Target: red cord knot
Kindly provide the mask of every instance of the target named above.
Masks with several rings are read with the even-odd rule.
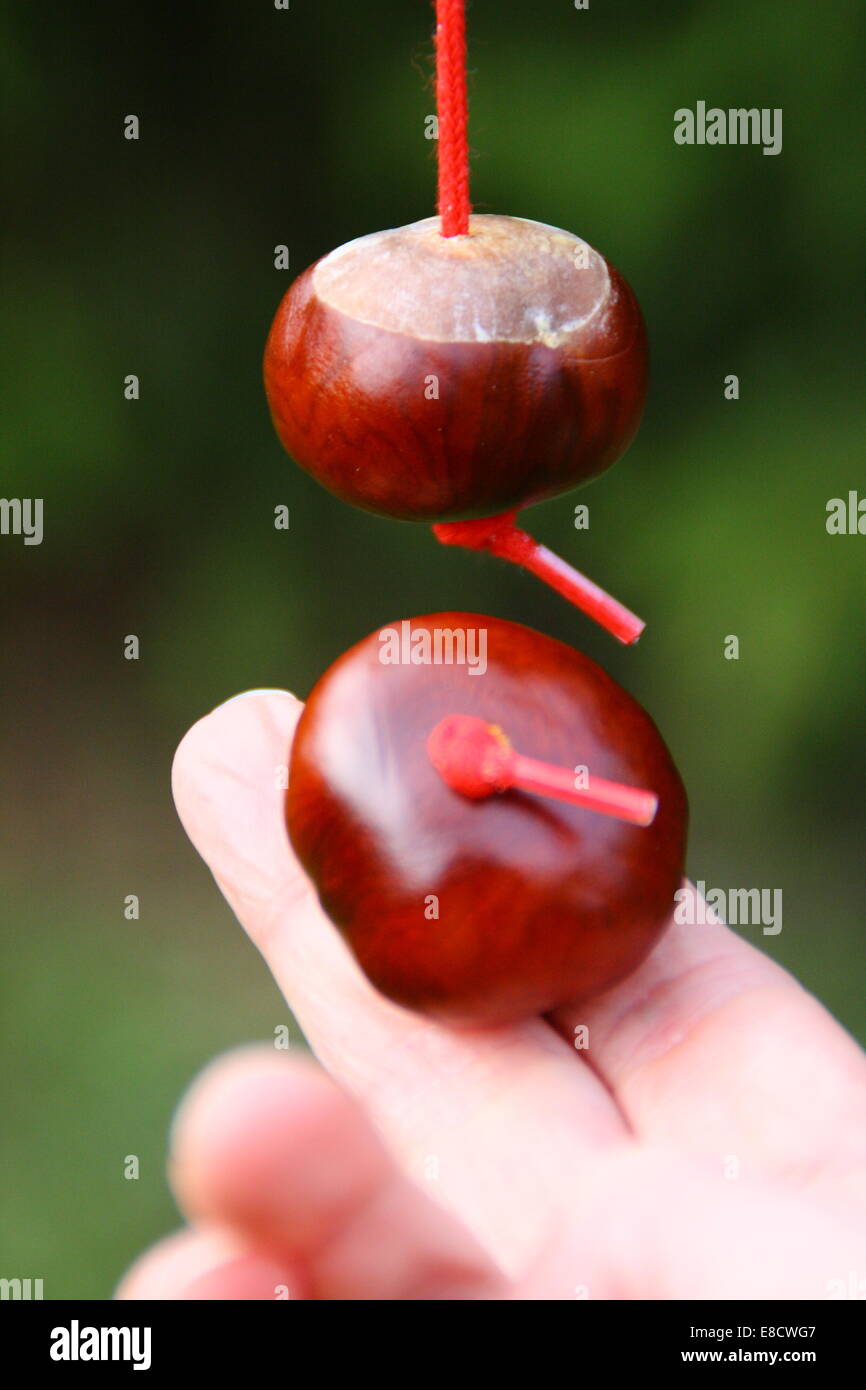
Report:
[[[480,799],[505,790],[512,784],[510,775],[513,752],[509,741],[500,728],[474,716],[455,714],[444,717],[432,730],[427,740],[427,751],[434,768],[452,789],[472,799]]]
[[[588,775],[579,783],[572,770],[525,756],[516,751],[501,728],[476,716],[453,714],[440,719],[427,738],[427,753],[434,768],[451,789],[468,798],[478,800],[513,789],[548,796],[643,827],[652,823],[658,808],[658,798],[653,792]]]

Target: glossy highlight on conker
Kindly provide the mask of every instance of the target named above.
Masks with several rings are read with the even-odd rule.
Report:
[[[324,906],[374,985],[398,1003],[454,1025],[502,1024],[607,989],[641,963],[666,927],[683,874],[688,806],[680,777],[652,720],[631,696],[583,654],[526,627],[481,615],[449,612],[411,619],[404,660],[382,660],[389,628],[378,630],[340,657],[316,684],[299,723],[292,751],[286,813],[290,839]],[[638,825],[580,806],[513,789],[475,800],[451,788],[432,764],[427,740],[442,718],[469,714],[498,728],[525,757],[654,793],[659,802],[651,825]],[[413,661],[413,653],[450,652],[451,660]],[[459,655],[482,647],[486,660],[473,666]]]

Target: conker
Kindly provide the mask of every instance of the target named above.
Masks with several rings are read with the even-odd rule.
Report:
[[[336,661],[317,683],[296,727],[285,812],[291,842],[328,912],[374,985],[397,1003],[455,1025],[498,1025],[604,990],[633,970],[649,952],[669,920],[683,871],[687,821],[687,797],[673,761],[649,715],[601,668],[576,650],[523,626],[482,615],[446,611],[375,631]],[[651,824],[638,824],[509,786],[498,747],[518,749],[524,764],[537,760],[654,793]],[[442,775],[453,735],[475,739],[478,726],[493,795],[470,778],[457,791]],[[496,746],[487,744],[486,726],[496,733]]]
[[[268,339],[264,364],[266,393],[278,436],[297,462],[339,498],[371,511],[399,519],[436,521],[489,516],[555,495],[597,476],[624,452],[637,430],[646,394],[647,354],[643,322],[635,296],[611,263],[575,235],[533,221],[496,215],[473,215],[467,236],[442,236],[438,217],[362,237],[324,256],[294,282],[279,307]]]

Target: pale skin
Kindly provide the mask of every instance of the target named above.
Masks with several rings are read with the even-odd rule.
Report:
[[[117,1292],[125,1299],[304,1299],[339,1300],[807,1298],[866,1296],[866,1058],[850,1037],[790,975],[721,924],[670,926],[651,956],[632,977],[602,997],[503,1028],[471,1032],[448,1030],[387,1003],[365,980],[288,848],[279,782],[301,705],[288,693],[264,690],[231,700],[195,725],[180,745],[174,765],[174,793],[181,821],[247,933],[262,953],[320,1064],[261,1045],[213,1062],[182,1101],[173,1130],[168,1175],[187,1226],[140,1256]]]

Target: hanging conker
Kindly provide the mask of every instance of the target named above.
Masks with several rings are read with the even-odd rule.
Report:
[[[581,653],[526,627],[481,615],[448,611],[378,630],[347,652],[318,680],[299,722],[292,750],[286,810],[290,839],[323,904],[374,985],[397,1003],[457,1025],[498,1025],[605,989],[633,970],[649,952],[670,917],[683,870],[687,817],[686,791],[651,717],[610,676]],[[626,810],[606,813],[518,789],[515,781],[528,769],[528,785],[544,786],[568,775],[605,801],[611,781]],[[541,760],[556,767],[536,777]],[[630,807],[638,824],[619,819]]]
[[[644,403],[647,368],[646,340],[640,309],[628,285],[606,259],[574,235],[533,221],[494,215],[474,215],[467,236],[443,237],[437,217],[362,237],[324,256],[295,281],[281,302],[268,339],[264,364],[266,392],[277,434],[295,460],[340,499],[400,520],[438,521],[495,514],[561,493],[601,473],[625,451],[637,428]]]

